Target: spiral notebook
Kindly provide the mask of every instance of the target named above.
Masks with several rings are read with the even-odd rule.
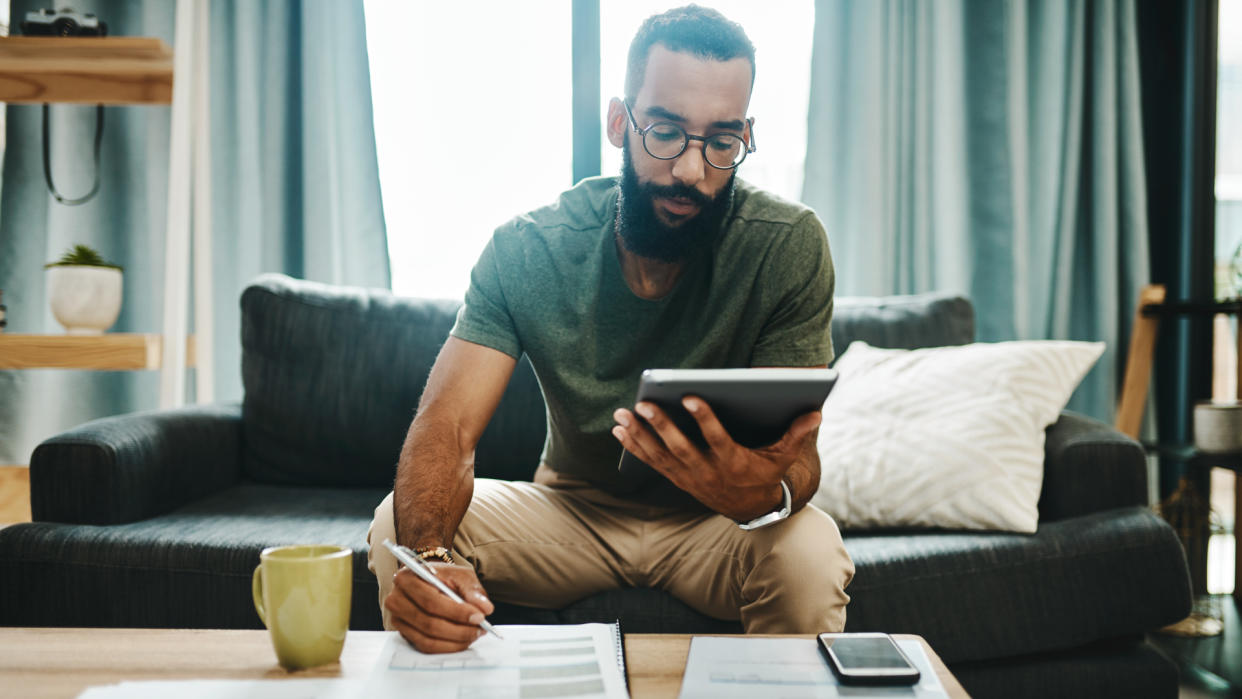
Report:
[[[424,654],[417,651],[396,633],[392,633],[369,678],[365,695],[374,697],[405,696],[416,686],[419,696],[470,697],[519,697],[523,699],[585,697],[628,698],[623,641],[619,621],[609,624],[554,625],[502,625],[497,627],[504,640],[487,633],[465,651],[446,654]]]

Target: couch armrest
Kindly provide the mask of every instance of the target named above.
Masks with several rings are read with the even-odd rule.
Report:
[[[1055,521],[1108,509],[1148,504],[1146,456],[1141,445],[1103,422],[1067,411],[1046,432],[1044,480],[1038,506],[1041,520]]]
[[[239,479],[241,411],[239,403],[195,406],[122,415],[92,421],[42,442],[33,453],[30,466],[31,507],[34,520],[99,525],[136,521],[164,513],[225,488]]]

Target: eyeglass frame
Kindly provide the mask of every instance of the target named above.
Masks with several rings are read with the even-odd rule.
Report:
[[[653,122],[644,128],[640,128],[626,99],[620,100],[624,107],[634,133],[640,136],[640,140],[646,153],[653,158],[665,161],[675,160],[685,153],[691,141],[699,141],[703,143],[705,149],[707,140],[721,134],[714,134],[710,136],[699,136],[691,134],[682,126],[671,121],[663,120]],[[661,124],[667,124],[680,130],[684,136],[681,149],[674,155],[666,157],[657,156],[648,148],[645,140],[647,133]],[[726,134],[738,137],[745,146],[740,160],[729,167],[721,167],[716,165],[709,160],[705,151],[703,153],[703,161],[712,168],[723,171],[734,170],[742,164],[750,153],[756,152],[753,123],[754,117],[745,117],[746,131],[750,136],[749,140],[735,134]]]

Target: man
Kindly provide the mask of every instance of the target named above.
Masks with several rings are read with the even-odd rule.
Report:
[[[481,633],[477,623],[494,610],[489,597],[534,607],[559,608],[606,589],[635,585],[664,589],[705,615],[740,620],[749,633],[805,633],[843,629],[853,567],[832,518],[807,503],[820,481],[815,442],[820,412],[800,416],[777,444],[754,450],[734,444],[704,402],[689,397],[684,404],[699,423],[710,447],[700,451],[651,403],[629,409],[643,369],[665,367],[826,366],[831,359],[832,263],[824,230],[812,212],[735,180],[736,168],[754,148],[753,121],[746,118],[754,74],[754,50],[741,28],[714,11],[692,6],[648,18],[631,44],[624,100],[613,99],[607,117],[607,138],[624,152],[622,177],[586,179],[550,206],[517,218],[497,230],[475,266],[458,321],[435,363],[400,457],[394,491],[377,509],[369,540],[385,623],[425,653],[466,649]],[[549,434],[533,484],[473,478],[473,452],[522,353],[530,357],[548,406]],[[398,564],[379,543],[387,536],[417,551],[466,602],[454,603]],[[651,477],[621,475],[616,466],[625,448],[659,471]],[[633,412],[645,417],[656,432],[643,428]]]

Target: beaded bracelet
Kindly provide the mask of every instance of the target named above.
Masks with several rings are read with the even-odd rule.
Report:
[[[414,549],[414,553],[420,558],[424,560],[436,559],[449,564],[453,564],[454,560],[450,551],[446,548],[442,546],[424,547]]]

